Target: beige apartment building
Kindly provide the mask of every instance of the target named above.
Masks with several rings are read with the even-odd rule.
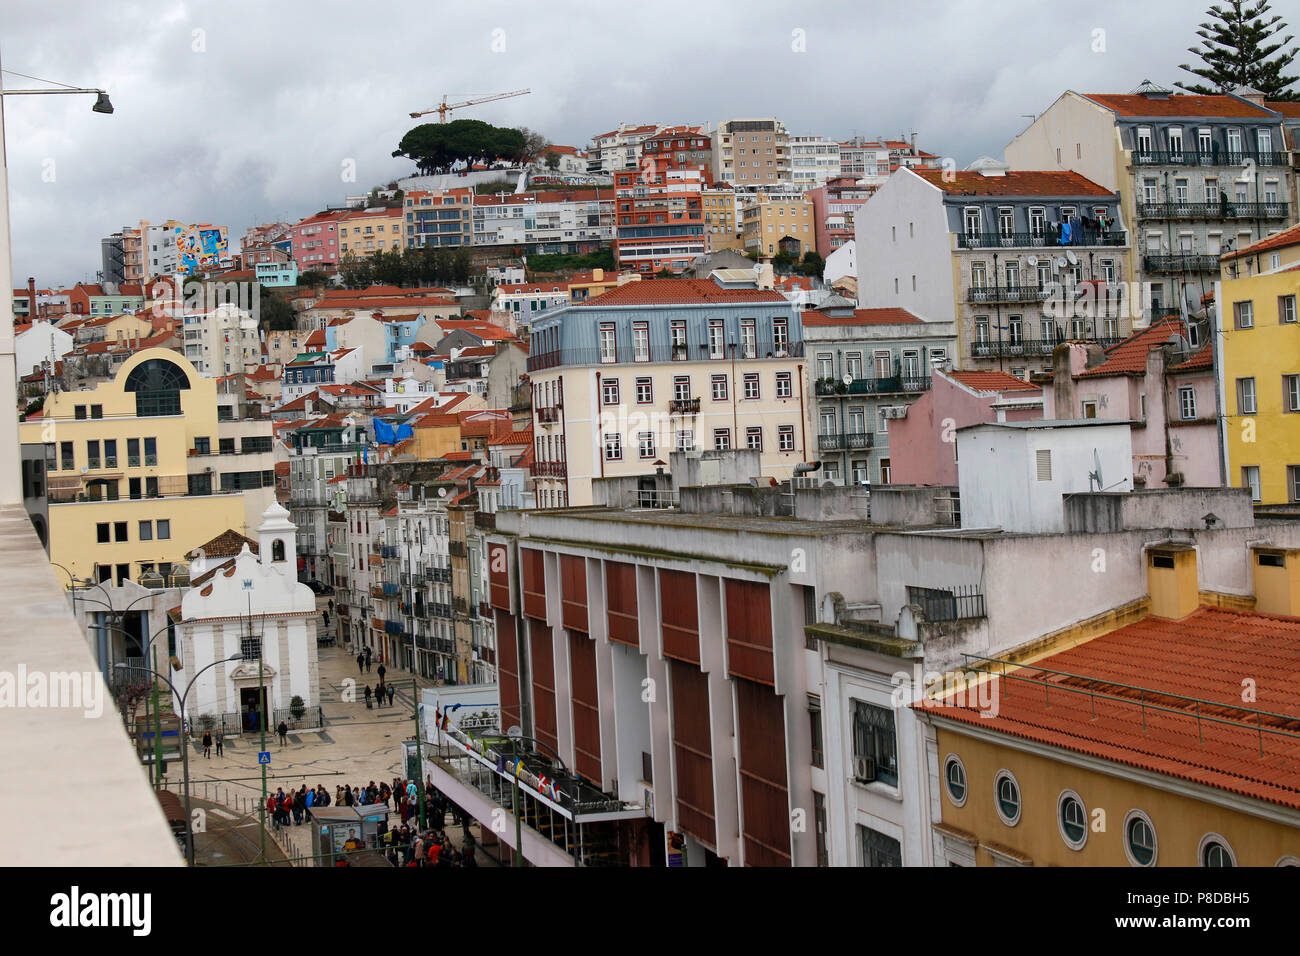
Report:
[[[791,182],[791,162],[788,131],[782,122],[774,118],[745,118],[723,121],[713,133],[713,178],[715,182],[729,182],[741,185],[787,183]]]
[[[746,252],[757,252],[763,255],[773,255],[784,250],[801,258],[805,252],[815,251],[816,243],[814,204],[797,192],[769,192],[755,194],[746,198],[743,208],[741,228],[743,247]]]

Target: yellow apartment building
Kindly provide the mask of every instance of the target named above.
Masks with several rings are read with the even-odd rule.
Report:
[[[787,251],[801,258],[807,251],[815,251],[816,239],[814,208],[812,202],[798,193],[771,192],[757,194],[747,199],[743,206],[741,227],[743,247],[746,252],[757,252],[765,256]]]
[[[1268,505],[1300,502],[1300,321],[1296,312],[1300,294],[1300,225],[1221,257],[1222,276],[1217,305],[1223,352],[1220,388],[1224,403],[1224,425],[1230,485],[1251,489],[1255,502]]]
[[[368,258],[378,252],[400,251],[403,246],[402,238],[403,224],[401,208],[386,209],[369,209],[350,212],[339,222],[339,248],[341,257]]]
[[[45,445],[48,480],[50,559],[78,577],[118,583],[155,571],[166,574],[185,563],[185,552],[229,529],[249,533],[274,497],[274,453],[269,421],[228,421],[218,412],[217,381],[201,377],[187,360],[169,349],[143,349],[123,364],[114,378],[93,389],[52,394],[47,398],[41,419],[20,424],[22,443]]]
[[[737,214],[737,199],[735,191],[729,188],[704,189],[702,196],[706,238],[709,252],[726,250],[744,250],[745,244]]]

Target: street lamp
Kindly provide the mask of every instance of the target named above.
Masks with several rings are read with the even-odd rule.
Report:
[[[0,291],[4,306],[0,316],[0,394],[14,394],[17,386],[17,371],[13,325],[12,278],[7,167],[4,139],[4,122],[3,101],[5,96],[48,94],[96,94],[96,101],[92,109],[100,113],[111,113],[113,109],[107,93],[100,89],[85,89],[56,84],[60,89],[14,90],[0,89]],[[0,469],[0,504],[22,503],[19,456],[15,453],[9,463]],[[11,452],[16,451],[19,444],[16,416],[0,416],[2,434],[0,446]]]
[[[199,676],[207,670],[220,664],[245,660],[242,654],[216,660],[195,672],[184,692],[179,692],[173,682],[167,677],[151,668],[137,667],[120,662],[114,668],[134,670],[150,673],[163,680],[180,700],[181,738],[185,800],[186,828],[186,858],[189,865],[194,866],[194,852],[188,756],[189,740],[186,732],[185,703],[189,692],[195,685]]]
[[[146,707],[145,726],[150,726],[150,697],[153,705],[155,755],[150,770],[150,777],[156,789],[160,789],[162,758],[160,709],[157,682],[151,681],[151,694],[145,698]],[[143,643],[141,658],[148,658],[154,639],[172,627],[169,620]],[[108,625],[113,630],[129,638],[133,636],[118,626]],[[152,666],[156,666],[156,648],[155,654],[150,660]]]

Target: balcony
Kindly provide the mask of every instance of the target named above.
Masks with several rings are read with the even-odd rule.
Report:
[[[1232,152],[1222,151],[1200,152],[1193,150],[1133,150],[1132,155],[1132,166],[1158,166],[1243,167],[1249,162],[1257,166],[1284,166],[1287,162],[1287,154],[1283,152]]]
[[[480,530],[494,530],[496,527],[496,514],[491,512],[486,512],[480,511],[475,513],[474,522],[476,528]]]
[[[563,478],[567,477],[567,461],[546,461],[544,462],[535,462],[532,467],[534,475],[538,477]]]
[[[429,606],[433,617],[448,619],[453,617],[451,605],[440,603],[434,603]]]
[[[468,613],[467,608],[467,602],[465,598],[461,597],[453,597],[452,602],[452,608],[455,614],[459,616],[464,616]]]
[[[952,621],[986,617],[984,596],[977,585],[965,585],[941,589],[911,586],[907,587],[908,603],[920,607],[927,621]]]
[[[971,343],[971,355],[976,358],[1005,358],[1029,356],[1051,356],[1056,347],[1068,341],[1078,341],[1093,342],[1109,347],[1121,341],[1121,337],[1074,337],[1060,336],[1045,338],[1028,338],[1018,337],[1000,341],[976,340]]]
[[[671,399],[669,402],[669,408],[670,414],[696,415],[700,413],[701,399],[697,397],[688,399]]]
[[[873,433],[835,433],[818,435],[818,451],[857,450],[869,450],[873,445]]]
[[[1185,254],[1181,255],[1147,255],[1143,257],[1144,270],[1150,273],[1217,273],[1219,269],[1219,259],[1217,255],[1194,254]]]
[[[968,287],[966,300],[970,303],[1030,303],[1047,301],[1051,296],[1051,290],[1033,285],[994,285]]]
[[[818,379],[814,385],[814,392],[819,397],[876,395],[917,393],[927,391],[931,388],[932,382],[930,377],[917,374],[907,374],[880,378],[858,378],[847,384],[835,379]]]
[[[381,556],[386,559],[397,558],[398,555],[396,546],[388,545],[382,545],[380,549]]]
[[[450,568],[433,567],[429,569],[427,576],[428,580],[435,583],[444,583],[449,584],[451,580],[451,572]]]
[[[401,636],[406,632],[404,626],[401,621],[385,620],[384,625],[384,630],[386,634]]]
[[[538,421],[545,424],[554,424],[560,420],[561,410],[561,406],[557,404],[552,406],[540,407],[534,410],[535,416]]]
[[[382,597],[397,597],[402,593],[398,584],[385,582],[381,586]]]
[[[1220,219],[1245,219],[1250,220],[1273,219],[1287,219],[1289,214],[1289,203],[1280,201],[1250,202],[1192,202],[1175,200],[1164,202],[1137,202],[1137,216],[1143,219],[1179,219],[1183,220]]]
[[[655,343],[644,349],[637,349],[633,345],[620,343],[613,351],[594,347],[562,349],[531,355],[527,361],[527,371],[532,372],[562,366],[588,366],[622,364],[641,365],[690,360],[719,360],[802,357],[804,353],[803,343],[776,342],[764,340],[748,343],[728,343],[719,355],[715,353],[707,342],[684,345]]]
[[[1119,247],[1128,245],[1128,233],[1124,230],[1084,230],[1073,231],[1071,240],[1067,242],[1054,239],[1046,232],[964,232],[958,234],[958,249],[1007,248],[1064,248],[1084,246]]]

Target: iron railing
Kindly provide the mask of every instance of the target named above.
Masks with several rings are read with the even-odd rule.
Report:
[[[1221,201],[1199,202],[1174,200],[1161,202],[1137,202],[1137,216],[1143,219],[1287,219],[1289,214],[1289,203],[1281,201],[1247,202],[1225,202]]]
[[[818,447],[820,451],[829,451],[846,449],[855,450],[863,450],[870,449],[873,444],[873,434],[866,432],[860,433],[834,433],[818,435]]]
[[[965,585],[942,589],[914,586],[907,586],[908,604],[919,606],[927,621],[946,621],[981,618],[986,616],[984,595],[977,585]]]
[[[1132,153],[1132,164],[1138,166],[1170,165],[1175,166],[1205,166],[1242,167],[1249,162],[1257,166],[1281,166],[1287,163],[1287,154],[1283,152],[1269,152],[1249,151],[1233,152],[1218,150],[1203,152],[1196,150],[1142,150],[1134,149]]]
[[[1180,255],[1146,255],[1143,260],[1145,271],[1155,273],[1219,272],[1219,259],[1217,255],[1195,254],[1182,254]]]
[[[989,248],[1045,248],[1079,246],[1124,246],[1128,244],[1128,233],[1124,230],[1096,230],[1083,229],[1072,231],[1069,241],[1062,241],[1059,236],[1053,236],[1046,230],[1039,232],[964,232],[958,234],[958,247],[964,249]]]
[[[643,349],[638,349],[629,343],[619,342],[613,350],[593,347],[558,349],[529,356],[526,369],[530,372],[562,366],[604,365],[624,364],[633,365],[682,361],[692,358],[699,360],[718,360],[803,357],[804,345],[800,342],[778,344],[770,340],[758,340],[748,343],[731,341],[730,337],[719,353],[707,341],[685,346],[654,343]]]
[[[1097,343],[1107,348],[1123,340],[1119,337],[1074,337],[1062,335],[1048,338],[1020,338],[1004,340],[975,340],[970,344],[972,357],[981,358],[1016,357],[1021,356],[1050,356],[1057,346],[1070,341],[1081,341]]]
[[[994,284],[990,285],[969,287],[967,291],[967,301],[971,303],[988,303],[999,302],[1026,303],[1047,301],[1051,297],[1052,289],[1035,285],[1010,285]]]
[[[669,408],[670,414],[689,414],[694,415],[700,413],[701,399],[697,397],[688,399],[671,399],[669,402]]]
[[[814,384],[815,395],[822,396],[846,395],[844,396],[891,394],[928,391],[933,383],[929,376],[913,375],[897,375],[883,378],[865,379],[856,379],[846,385],[842,381],[831,379],[820,379]]]

